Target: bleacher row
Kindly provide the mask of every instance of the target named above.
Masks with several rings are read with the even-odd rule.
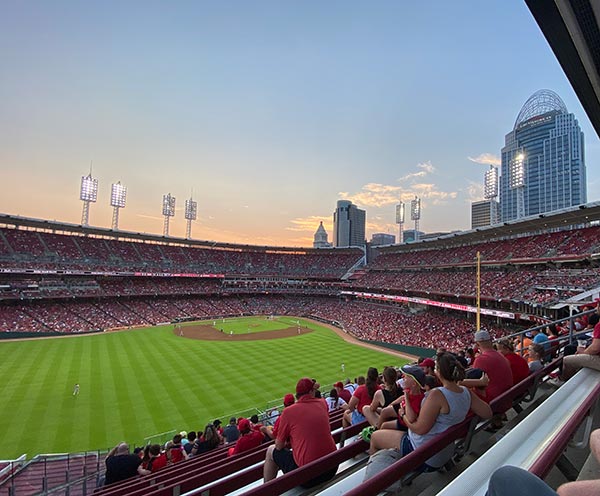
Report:
[[[93,271],[149,272],[235,274],[317,277],[322,279],[339,278],[364,255],[360,249],[332,250],[300,250],[290,253],[273,249],[268,250],[208,248],[194,246],[184,247],[164,244],[132,242],[16,229],[0,228],[0,268],[51,269]]]
[[[234,249],[174,246],[165,244],[133,242],[8,228],[0,228],[0,268],[26,264],[28,268],[64,268],[88,270],[163,270],[167,268],[177,272],[196,272],[238,273],[258,275],[277,274],[325,277],[339,277],[362,257],[362,251],[357,249],[337,250],[307,250],[302,253],[278,252],[274,249],[266,250],[254,250],[249,247]],[[389,249],[380,254],[371,265],[373,269],[396,269],[400,268],[472,265],[478,251],[486,263],[573,258],[597,252],[600,245],[600,228],[590,227],[472,244],[464,246],[437,248],[418,247],[411,251]]]
[[[334,295],[341,289],[393,290],[407,293],[457,297],[473,297],[476,293],[476,276],[473,270],[386,271],[364,270],[348,284],[334,281],[286,280],[191,278],[170,277],[28,276],[21,277],[4,275],[0,277],[0,300],[19,300],[93,298],[178,295],[233,294],[265,291],[287,294],[323,294]],[[481,277],[481,298],[493,302],[503,300],[517,300],[525,302],[549,304],[600,285],[600,269],[596,268],[506,269],[483,270]]]
[[[541,260],[572,258],[598,252],[600,245],[600,230],[597,226],[587,228],[569,230],[532,235],[526,235],[516,238],[476,243],[465,246],[424,249],[400,252],[392,248],[380,255],[372,265],[373,269],[393,269],[413,267],[424,267],[473,265],[478,251],[486,264],[495,264],[499,262],[514,262],[534,259]]]
[[[482,300],[499,301],[503,300],[550,304],[600,285],[600,269],[594,268],[529,269],[525,268],[514,269],[497,268],[482,271],[480,285],[481,296]],[[354,281],[352,285],[368,289],[386,289],[397,290],[411,293],[444,296],[475,297],[477,288],[475,269],[470,270],[382,271],[370,270]]]

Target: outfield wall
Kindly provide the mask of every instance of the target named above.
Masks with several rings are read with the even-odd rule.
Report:
[[[378,341],[368,340],[360,340],[360,341],[377,346],[390,349],[406,354],[415,356],[430,357],[435,358],[436,350],[429,348],[424,348],[412,346],[408,346]]]

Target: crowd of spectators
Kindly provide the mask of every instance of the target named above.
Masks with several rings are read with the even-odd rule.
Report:
[[[539,270],[520,268],[519,270],[498,268],[493,270],[482,270],[481,275],[481,298],[491,300],[517,300],[525,302],[551,304],[562,298],[596,287],[600,286],[600,269],[595,268],[581,269],[543,269]],[[353,281],[353,286],[370,290],[382,290],[393,289],[418,294],[471,297],[476,295],[476,279],[475,268],[458,270],[418,270],[390,271],[372,270],[364,273],[362,277]]]
[[[16,229],[0,228],[0,268],[23,268],[45,270],[102,271],[213,274],[229,274],[259,276],[304,277],[317,277],[323,279],[338,279],[363,257],[363,253],[360,249],[334,250],[298,250],[294,252],[246,248],[242,249],[236,248],[228,249],[221,247],[208,248],[195,246],[182,247],[140,242],[114,240]]]
[[[274,314],[313,317],[336,324],[357,338],[427,348],[458,346],[466,346],[474,323],[460,314],[446,313],[434,310],[415,312],[405,306],[371,304],[358,301],[343,301],[336,298],[265,295],[264,296],[198,297],[105,298],[92,301],[66,300],[61,302],[49,301],[38,301],[5,305],[0,313],[0,332],[45,332],[52,331],[66,333],[93,331],[134,326],[143,326],[179,320],[194,320],[218,318],[230,316]],[[488,327],[497,338],[515,329],[505,328],[490,322]]]
[[[524,235],[520,237],[495,241],[489,241],[461,246],[439,248],[404,250],[396,252],[390,251],[380,255],[372,264],[372,268],[385,269],[392,269],[414,267],[453,266],[463,264],[473,264],[479,251],[484,262],[511,262],[532,259],[538,260],[545,259],[554,259],[563,257],[597,252],[600,247],[600,230],[596,227],[585,228],[533,235]]]

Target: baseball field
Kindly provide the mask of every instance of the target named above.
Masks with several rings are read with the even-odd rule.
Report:
[[[123,440],[139,446],[147,436],[174,430],[198,430],[217,417],[226,422],[229,416],[246,413],[255,408],[262,410],[293,390],[297,379],[303,376],[315,377],[323,386],[348,377],[364,375],[369,366],[401,365],[406,359],[348,343],[328,327],[309,320],[286,317],[269,319],[263,316],[184,324],[179,327],[171,325],[93,335],[0,342],[0,460],[28,454],[69,452],[108,448]],[[75,395],[75,384],[80,386]]]

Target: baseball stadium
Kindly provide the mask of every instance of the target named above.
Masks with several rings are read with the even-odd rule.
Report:
[[[558,321],[561,339],[569,339],[569,320],[587,310],[585,304],[597,298],[600,279],[597,254],[600,250],[600,204],[588,204],[551,215],[417,243],[370,249],[293,249],[212,243],[95,228],[3,215],[0,232],[2,307],[0,322],[3,340],[0,347],[3,382],[2,441],[5,475],[0,489],[6,494],[66,493],[78,495],[95,487],[105,453],[119,441],[134,446],[165,442],[181,431],[201,430],[207,422],[257,415],[264,423],[302,376],[315,378],[326,395],[334,384],[366,374],[368,368],[399,367],[443,348],[460,354],[471,348],[478,318],[495,340]],[[202,463],[192,458],[177,469],[165,468],[155,493],[149,476],[106,494],[172,494],[214,485],[218,493],[247,490],[262,477],[259,460],[264,458],[265,444],[244,456],[226,458],[222,447]],[[530,409],[555,392],[540,385],[542,377],[525,385],[530,397],[521,389],[511,392],[514,409],[507,412],[510,428],[526,420]],[[364,462],[365,441],[357,440],[337,450],[353,474]],[[341,429],[340,414],[331,413],[331,426],[334,436],[352,438],[358,433],[355,425]],[[463,460],[470,456],[458,431],[455,439],[439,441],[456,448]],[[222,480],[226,466],[237,482]],[[217,463],[219,469],[206,475],[206,464]],[[557,366],[552,359],[542,372]],[[350,475],[341,472],[340,482]]]
[[[595,494],[598,490],[600,439],[598,404],[600,390],[600,201],[402,244],[335,248],[310,248],[246,245],[150,234],[6,214],[0,214],[0,420],[0,496],[59,495],[146,496],[289,495],[484,495],[493,482],[535,494],[556,494],[554,488],[581,488],[571,494]],[[567,9],[594,11],[593,2],[525,0],[528,7],[568,77],[596,131],[600,133],[600,63],[597,56],[598,22],[581,23],[581,15],[565,15]],[[504,367],[490,369],[490,355]]]

